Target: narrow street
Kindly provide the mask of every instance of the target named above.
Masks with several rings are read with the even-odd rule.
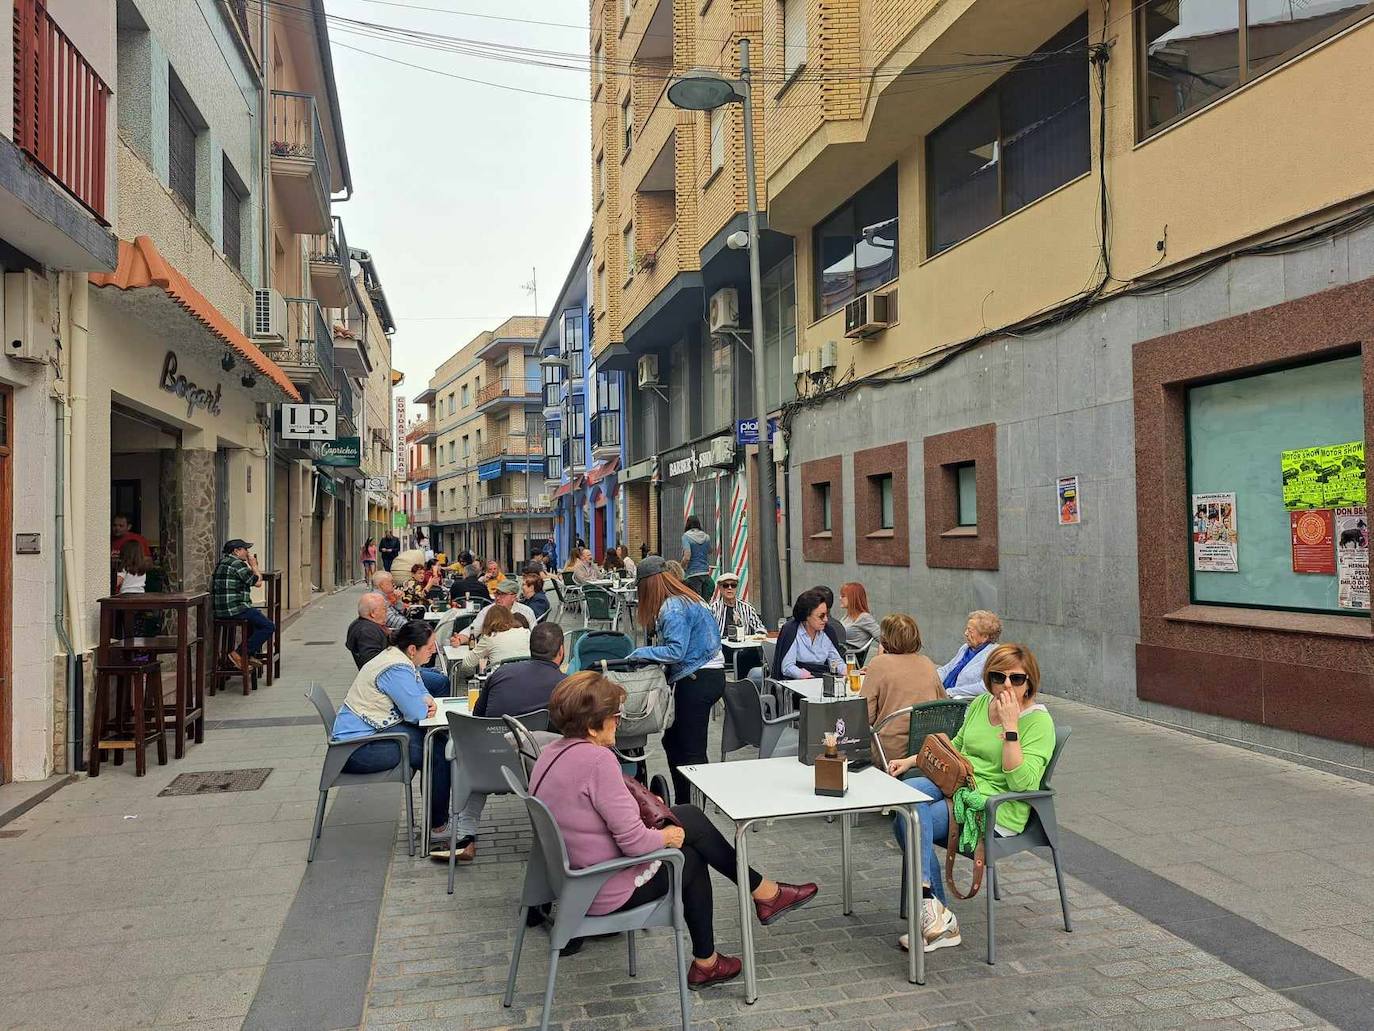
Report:
[[[0,920],[0,1026],[7,1028],[333,1029],[358,1027],[485,1028],[537,1025],[545,970],[542,933],[528,936],[514,1008],[500,1006],[529,832],[522,809],[503,797],[488,805],[476,863],[459,868],[455,896],[444,894],[445,867],[406,854],[397,789],[388,785],[336,793],[314,865],[305,856],[323,744],[321,726],[302,693],[315,680],[340,701],[353,672],[341,639],[356,602],[356,588],[319,600],[287,628],[284,677],[252,697],[222,693],[212,700],[207,740],[178,762],[135,779],[129,762],[68,786],[0,831],[0,895],[11,901]],[[840,913],[838,827],[805,820],[760,828],[752,855],[765,873],[820,882],[823,894],[807,909],[758,934],[759,1002],[746,1007],[740,983],[692,995],[696,1027],[728,1029],[825,1026],[868,1029],[1025,1027],[1270,1029],[1374,1026],[1373,832],[1354,818],[1374,804],[1374,787],[1050,697],[1051,711],[1074,732],[1055,782],[1065,828],[1074,932],[1063,933],[1049,863],[1024,856],[1002,866],[997,966],[985,965],[984,898],[957,904],[964,945],[928,955],[926,986],[909,985],[895,940],[898,863],[884,820],[864,819],[855,830],[855,915]],[[622,941],[594,941],[561,964],[553,1022],[572,1031],[670,1027],[677,1017],[669,940],[660,933],[643,938],[638,979],[626,975]],[[212,796],[159,797],[175,776],[192,771],[270,768],[260,789]],[[716,879],[717,926],[725,949],[739,941],[733,898]]]

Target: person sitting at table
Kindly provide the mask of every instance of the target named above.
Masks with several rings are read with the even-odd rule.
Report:
[[[792,648],[799,626],[795,619],[787,618],[779,630],[775,645],[771,675],[776,679],[783,679],[780,675],[780,660]],[[835,620],[826,619],[825,632],[835,646],[837,652],[841,651],[844,640],[842,631]],[[826,602],[828,612],[833,600],[833,594],[827,586],[817,585],[807,591],[819,592]],[[748,677],[758,687],[762,690],[763,680],[763,670],[757,666],[749,672]]]
[[[494,599],[496,595],[498,586],[506,579],[501,570],[500,565],[494,558],[487,561],[482,579],[486,585],[490,596]]]
[[[972,700],[952,744],[973,765],[978,794],[988,797],[1001,792],[1037,791],[1055,747],[1056,735],[1053,720],[1045,706],[1036,701],[1041,681],[1039,665],[1030,648],[1020,644],[1005,644],[989,649],[983,672],[985,690]],[[949,807],[938,787],[918,774],[915,756],[890,761],[889,772],[935,800],[920,805],[918,831],[923,860],[924,948],[926,952],[961,944],[958,920],[946,907],[945,888],[934,849],[935,842],[946,843],[949,830]],[[1020,833],[1029,821],[1030,807],[1025,801],[1012,801],[997,807],[995,833],[1005,836]],[[893,828],[899,844],[904,848],[904,817],[895,816]],[[910,947],[906,934],[899,937],[899,946]]]
[[[994,613],[984,610],[975,610],[969,614],[964,631],[964,643],[949,662],[939,667],[937,671],[950,698],[974,698],[984,692],[983,668],[1003,630],[1000,620]]]
[[[617,545],[614,550],[623,573],[633,578],[636,572],[636,564],[630,556],[628,548],[623,543]]]
[[[824,595],[819,590],[811,590],[799,596],[793,607],[793,619],[798,628],[791,645],[783,654],[780,666],[784,679],[803,679],[841,672],[844,667],[844,661],[832,638],[827,635],[828,605]]]
[[[262,579],[255,556],[250,553],[252,543],[239,539],[231,539],[224,544],[222,556],[212,573],[211,580],[212,613],[216,619],[246,619],[251,627],[247,643],[247,651],[252,664],[262,666],[261,649],[277,630],[275,623],[253,604],[251,591]],[[228,653],[229,661],[243,672],[248,672],[241,655],[236,649]]]
[[[468,644],[487,632],[487,621],[497,607],[511,610],[524,618],[527,627],[533,627],[537,621],[535,614],[531,608],[517,599],[520,589],[519,585],[512,579],[504,579],[498,585],[493,602],[481,610],[473,621],[463,632],[455,634],[451,643],[456,646]]]
[[[491,596],[487,584],[480,575],[473,572],[474,568],[471,564],[462,567],[460,576],[450,584],[449,591],[451,602],[461,604],[467,599],[479,600],[484,603],[489,601]]]
[[[743,968],[740,959],[717,952],[714,936],[711,868],[733,882],[737,876],[736,851],[706,815],[693,805],[671,807],[680,826],[652,829],[643,824],[637,802],[626,785],[617,757],[611,752],[625,690],[593,669],[568,676],[555,688],[549,704],[551,719],[564,736],[545,748],[530,774],[530,792],[547,807],[563,836],[570,866],[579,869],[622,857],[642,856],[667,847],[683,850],[681,895],[694,960],[688,971],[689,987],[702,988],[734,979]],[[656,861],[616,872],[600,890],[587,912],[602,915],[636,908],[663,897],[670,888],[669,871]],[[811,900],[818,893],[815,883],[789,884],[766,879],[750,868],[748,879],[756,916],[765,925]]]
[[[880,636],[880,627],[877,620],[870,611],[866,589],[861,582],[846,582],[840,587],[839,600],[841,612],[840,622],[845,635],[844,652],[858,655],[864,653]]]
[[[484,630],[458,668],[458,677],[465,681],[480,669],[515,658],[525,658],[530,656],[530,629],[522,613],[513,612],[510,607],[497,603],[484,610],[482,614],[486,617]],[[464,635],[456,635],[460,640]]]
[[[577,550],[572,569],[574,582],[580,584],[584,584],[602,579],[603,577],[602,571],[595,562],[590,548],[583,547]]]
[[[543,571],[523,572],[518,603],[524,605],[534,617],[536,621],[543,620],[549,611],[550,605],[543,588],[544,576]]]
[[[723,638],[729,638],[736,625],[747,635],[763,632],[765,628],[762,620],[753,606],[739,598],[739,576],[732,572],[725,572],[717,579],[717,593],[710,606]]]
[[[398,630],[408,622],[406,614],[403,593],[397,585],[393,574],[389,572],[379,572],[373,575],[371,582],[374,591],[382,595],[387,602],[386,627],[389,633]]]
[[[423,563],[412,563],[409,578],[402,589],[403,600],[407,606],[415,606],[427,604],[424,586],[425,568]]]
[[[377,592],[368,592],[361,597],[358,604],[358,618],[351,623],[346,633],[345,644],[359,669],[389,645],[393,635],[387,624],[393,613],[384,595]],[[451,685],[447,675],[439,669],[426,667],[420,669],[421,678],[427,691],[434,697],[445,697],[449,695]],[[410,621],[402,621],[402,627]]]
[[[922,640],[917,622],[908,614],[894,613],[884,618],[879,629],[879,654],[868,661],[860,694],[867,700],[870,726],[876,726],[880,720],[903,708],[947,697],[932,661],[920,652]],[[881,767],[883,757],[878,748],[879,741],[888,760],[906,758],[910,716],[892,720],[875,738],[872,747],[873,762]]]
[[[392,645],[364,664],[357,674],[337,714],[331,733],[332,740],[347,741],[379,732],[403,732],[409,737],[409,761],[413,772],[423,763],[424,732],[418,723],[437,714],[438,706],[421,675],[421,668],[434,656],[435,644],[432,628],[424,621],[412,621],[396,632]],[[450,769],[443,748],[436,748],[432,754],[430,806],[432,833],[437,839],[448,835]],[[343,772],[361,774],[380,772],[394,768],[401,762],[396,741],[379,741],[366,744],[354,751],[343,767]]]

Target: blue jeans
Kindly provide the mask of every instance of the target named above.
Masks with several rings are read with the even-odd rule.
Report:
[[[343,767],[343,772],[361,774],[381,772],[395,768],[400,762],[397,743],[392,741],[376,741],[362,746],[353,753]],[[450,770],[442,747],[434,747],[431,765],[432,789],[428,800],[432,827],[439,827],[447,822],[450,784]],[[402,731],[409,736],[409,760],[413,771],[420,769],[423,759],[424,730],[413,724],[403,723],[392,729]]]
[[[424,687],[431,697],[437,698],[449,696],[451,688],[449,678],[442,672],[436,669],[422,667],[419,671]]]
[[[238,614],[240,618],[246,619],[252,628],[248,639],[247,646],[249,654],[257,657],[266,643],[276,632],[276,626],[259,608],[249,608]]]
[[[942,870],[935,854],[934,843],[938,839],[942,844],[947,841],[949,826],[948,807],[939,788],[927,779],[913,771],[900,778],[917,790],[938,800],[919,805],[919,833],[924,879],[930,886],[935,897],[942,903],[946,902]],[[896,813],[893,818],[893,832],[899,846],[904,852],[905,846],[905,816]]]

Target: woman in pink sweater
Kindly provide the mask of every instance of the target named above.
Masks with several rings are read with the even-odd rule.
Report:
[[[665,847],[680,848],[684,855],[682,894],[685,917],[695,959],[688,973],[689,987],[696,989],[728,981],[741,973],[741,960],[716,952],[712,919],[713,907],[710,867],[734,882],[736,871],[736,852],[700,809],[686,804],[671,808],[682,827],[646,828],[610,747],[614,742],[625,691],[595,670],[570,675],[556,687],[549,701],[550,717],[565,737],[544,750],[530,775],[531,792],[549,808],[564,837],[571,866],[578,869],[613,859],[647,854]],[[616,873],[601,890],[588,912],[593,916],[636,907],[663,896],[669,889],[669,872],[654,861]],[[750,885],[760,923],[767,924],[813,898],[818,888],[812,883],[793,885],[768,880],[750,869]]]

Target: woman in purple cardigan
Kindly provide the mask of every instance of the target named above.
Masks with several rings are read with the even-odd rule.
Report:
[[[621,687],[594,670],[569,675],[555,688],[549,703],[551,721],[562,731],[563,739],[544,749],[529,778],[533,794],[548,807],[563,834],[572,868],[582,868],[617,858],[645,855],[665,847],[682,849],[684,860],[682,892],[684,913],[695,959],[688,973],[689,988],[697,989],[727,981],[741,973],[741,960],[716,952],[712,920],[713,906],[710,867],[734,882],[736,874],[736,852],[700,809],[686,804],[671,807],[682,827],[647,828],[641,820],[637,803],[625,784],[618,760],[611,751],[625,694]],[[669,872],[654,861],[616,873],[602,888],[588,913],[602,915],[644,905],[669,891]],[[815,883],[792,885],[766,879],[751,869],[749,879],[757,916],[764,925],[810,900],[818,892]]]

